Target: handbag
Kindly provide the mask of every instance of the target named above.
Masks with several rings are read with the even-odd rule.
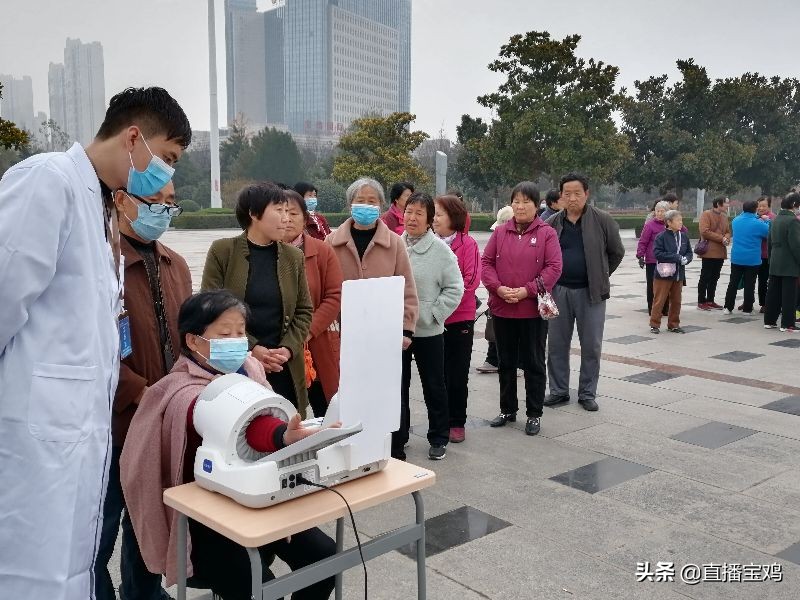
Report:
[[[709,244],[708,240],[702,239],[695,245],[694,253],[701,257],[706,254],[709,248]]]
[[[487,320],[484,335],[485,340],[491,343],[496,343],[496,338],[494,328],[493,319],[490,312],[488,310],[484,313],[486,316]]]
[[[551,293],[546,291],[542,277],[536,277],[537,290],[538,310],[542,319],[549,320],[553,319],[559,316],[559,309]]]
[[[677,269],[677,265],[674,263],[657,263],[656,270],[661,278],[670,278],[675,276]]]

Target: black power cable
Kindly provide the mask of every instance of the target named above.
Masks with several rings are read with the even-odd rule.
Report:
[[[306,479],[301,475],[296,476],[296,483],[319,488],[335,493],[343,500],[349,513],[361,560],[364,573],[364,599],[368,600],[368,588],[367,569],[363,555],[362,548],[353,513],[348,502],[342,494],[336,490],[328,486],[310,481]]]

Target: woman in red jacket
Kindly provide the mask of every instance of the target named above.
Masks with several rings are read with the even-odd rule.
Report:
[[[288,222],[284,231],[284,242],[299,248],[303,251],[305,259],[305,270],[314,311],[307,343],[310,351],[316,375],[308,389],[309,402],[316,417],[324,416],[329,402],[338,389],[340,342],[337,319],[340,311],[343,276],[341,267],[333,249],[328,244],[312,237],[306,229],[310,217],[305,200],[295,191],[286,189],[285,194],[288,201]]]
[[[559,278],[562,270],[562,256],[556,231],[538,217],[539,192],[534,183],[526,181],[519,184],[512,190],[511,201],[514,217],[493,232],[482,257],[482,280],[489,293],[489,307],[493,317],[499,361],[500,413],[489,425],[499,427],[516,420],[518,406],[516,369],[519,364],[523,369],[526,394],[526,435],[539,434],[546,383],[545,353],[548,324],[539,316],[537,294],[539,281],[549,293]]]
[[[449,318],[445,320],[444,344],[445,364],[445,377],[449,406],[450,431],[449,438],[452,443],[464,442],[465,437],[465,426],[467,411],[469,367],[473,344],[476,309],[475,291],[480,283],[481,266],[479,249],[477,243],[467,232],[467,220],[468,214],[462,201],[456,195],[446,195],[435,198],[434,232],[454,251],[464,282],[464,294],[460,304]]]

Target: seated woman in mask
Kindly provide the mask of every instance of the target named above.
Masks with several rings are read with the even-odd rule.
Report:
[[[182,306],[177,321],[183,351],[169,374],[147,390],[132,421],[121,459],[121,480],[128,508],[144,561],[149,571],[167,575],[167,586],[176,583],[177,514],[162,503],[162,490],[193,481],[194,455],[203,441],[193,425],[194,405],[207,384],[224,373],[240,373],[268,387],[263,364],[249,355],[246,334],[247,306],[225,289],[194,294]],[[249,557],[245,549],[190,518],[189,529],[191,553],[187,575],[193,575],[210,584],[213,591],[225,600],[247,600],[251,597]],[[264,566],[264,582],[274,577],[267,567],[275,554],[295,570],[335,554],[335,543],[318,529],[314,528],[259,548]],[[319,428],[303,427],[297,414],[287,423],[268,415],[257,416],[248,426],[246,436],[249,445],[258,452],[272,452],[315,433]],[[327,599],[334,586],[334,578],[329,578],[295,593],[293,600]]]

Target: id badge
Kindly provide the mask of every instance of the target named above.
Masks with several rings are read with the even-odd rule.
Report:
[[[129,316],[127,312],[124,312],[119,315],[118,321],[120,346],[120,359],[124,359],[132,354],[132,342]]]

